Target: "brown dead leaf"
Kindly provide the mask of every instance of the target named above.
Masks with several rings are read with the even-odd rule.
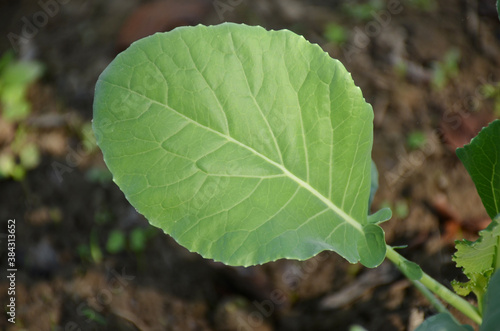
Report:
[[[487,126],[494,118],[488,113],[484,112],[470,113],[449,111],[444,114],[443,119],[440,126],[443,139],[450,150],[454,153],[456,149],[462,147],[466,144],[470,143],[471,139],[475,137],[483,127]]]

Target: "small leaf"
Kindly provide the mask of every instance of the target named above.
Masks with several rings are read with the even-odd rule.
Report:
[[[130,246],[131,250],[137,253],[143,252],[145,250],[147,241],[147,234],[145,229],[140,228],[136,228],[131,232],[130,237]]]
[[[395,252],[395,249],[402,248],[406,248],[400,246],[398,247],[390,247],[393,248],[389,250],[392,254],[393,258],[389,259],[394,262],[399,270],[404,273],[407,278],[411,280],[416,281],[420,280],[423,276],[423,272],[419,265],[415,263],[408,260]]]
[[[31,61],[16,61],[6,66],[4,71],[0,73],[0,82],[6,86],[15,86],[19,88],[28,85],[34,81],[38,78],[43,74],[44,68],[42,64],[37,62]]]
[[[469,241],[467,240],[457,241],[456,245],[457,251],[452,259],[457,263],[457,266],[462,267],[466,275],[472,273],[483,273],[491,270],[495,270],[500,267],[500,256],[499,252],[500,248],[499,240],[500,234],[500,227],[499,225],[500,217],[498,217],[485,229],[479,232],[480,237],[474,242]]]
[[[373,214],[368,216],[368,223],[373,224],[379,224],[391,219],[392,217],[392,210],[389,208],[383,208]]]
[[[94,262],[98,264],[102,262],[103,258],[103,256],[99,243],[97,232],[93,230],[90,235],[90,254]]]
[[[39,163],[40,161],[40,153],[38,148],[36,144],[31,143],[27,143],[21,150],[19,154],[19,157],[21,165],[26,169],[32,169],[36,167]]]
[[[469,273],[468,276],[470,279],[469,281],[464,283],[456,281],[452,281],[451,285],[452,285],[456,293],[462,296],[466,296],[470,294],[470,292],[474,292],[480,298],[485,291],[488,285],[489,280],[491,275],[491,270],[482,274],[480,273]]]
[[[118,56],[101,75],[96,86],[93,127],[105,160],[117,183],[133,206],[154,225],[163,229],[182,245],[207,257],[233,265],[253,265],[284,258],[307,259],[324,250],[334,250],[352,263],[360,261],[370,266],[380,265],[385,256],[385,242],[382,229],[373,224],[368,225],[368,204],[370,193],[373,111],[341,63],[329,57],[320,47],[289,31],[267,31],[259,27],[227,23],[216,26],[184,27],[142,39]]]
[[[441,313],[430,317],[423,322],[415,331],[472,331],[474,330],[471,326],[467,325],[461,325],[456,322],[448,313]]]
[[[423,272],[420,266],[417,264],[411,261],[406,260],[403,264],[400,268],[400,269],[405,275],[408,279],[413,280],[419,280],[423,277]]]
[[[358,325],[354,325],[350,327],[349,331],[367,331],[366,329]]]
[[[467,145],[462,148],[458,148],[456,152],[458,156],[466,168],[475,184],[476,188],[485,208],[492,219],[500,213],[500,120],[495,120],[487,127],[482,129],[480,133]]]
[[[485,309],[483,316],[483,322],[480,328],[480,331],[496,331],[499,329],[500,323],[500,272],[496,272],[491,279],[486,294],[484,304]]]
[[[480,301],[483,296],[490,277],[494,271],[500,268],[500,224],[499,226],[500,217],[496,217],[486,229],[479,232],[480,237],[474,242],[464,240],[456,242],[456,252],[453,258],[458,267],[462,267],[465,275],[469,278],[469,282],[465,283],[454,282],[454,287],[459,294],[466,293],[473,291]]]
[[[107,241],[106,248],[106,249],[109,253],[114,254],[118,253],[124,250],[126,240],[124,232],[120,230],[113,230],[110,234]]]
[[[368,216],[368,223],[377,225],[391,219],[392,215],[392,210],[389,208],[383,208]],[[369,202],[368,209],[372,206],[373,199],[378,189],[379,184],[378,181],[378,177],[379,177],[376,165],[372,159],[371,168],[371,182]]]
[[[379,226],[372,224],[368,224],[363,227],[364,236],[360,237],[358,244],[358,250],[361,257],[360,261],[364,266],[372,268],[377,267],[386,256],[386,250],[385,237],[383,229]]]

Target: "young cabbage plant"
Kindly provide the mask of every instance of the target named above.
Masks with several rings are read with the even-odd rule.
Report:
[[[380,223],[392,218],[390,209],[383,209],[369,216],[369,207],[377,186],[377,171],[371,160],[373,140],[373,111],[342,64],[329,56],[318,46],[287,30],[267,31],[260,27],[225,23],[217,26],[182,27],[166,33],[159,33],[136,42],[114,60],[101,75],[96,86],[93,125],[98,144],[115,181],[132,205],[154,225],[162,229],[183,246],[206,257],[234,266],[256,265],[283,258],[305,260],[325,250],[335,251],[351,263],[359,262],[369,268],[377,267],[387,257],[422,291],[442,314],[422,326],[425,331],[440,323],[451,323],[461,328],[435,295],[452,305],[479,324],[492,308],[488,300],[500,304],[484,285],[480,293],[485,299],[478,309],[424,273],[418,265],[408,261],[387,244]],[[456,257],[473,281],[478,272],[489,281],[496,268],[491,263],[480,271],[465,266],[465,251],[459,249]],[[500,168],[497,161],[491,180],[498,192]],[[474,147],[464,149],[461,158],[474,158]],[[498,142],[498,123],[491,128]],[[490,148],[500,156],[498,143]],[[462,285],[475,291],[475,285]],[[498,252],[498,244],[490,250]],[[475,244],[463,243],[473,249]],[[491,199],[498,202],[498,194]]]

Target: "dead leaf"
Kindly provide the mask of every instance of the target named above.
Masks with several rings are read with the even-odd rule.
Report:
[[[443,139],[451,151],[454,153],[456,149],[462,147],[466,144],[470,143],[471,139],[475,137],[483,127],[487,126],[493,119],[491,115],[485,112],[469,113],[451,111],[444,114],[443,119],[440,126]]]

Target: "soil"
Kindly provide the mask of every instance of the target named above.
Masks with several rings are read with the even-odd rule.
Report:
[[[354,324],[371,331],[413,330],[424,318],[437,313],[421,294],[389,263],[375,270],[349,264],[334,253],[325,252],[305,262],[282,260],[250,268],[224,266],[189,252],[162,231],[149,226],[146,220],[133,209],[109,177],[99,151],[91,142],[88,124],[92,117],[93,88],[99,74],[115,56],[136,38],[185,24],[215,24],[224,21],[243,22],[275,29],[287,28],[303,35],[343,62],[375,111],[374,159],[380,174],[380,187],[373,204],[373,211],[388,205],[395,211],[393,219],[383,225],[389,245],[408,245],[400,252],[445,285],[463,277],[451,259],[456,238],[474,240],[489,221],[473,184],[453,151],[467,142],[495,116],[493,101],[481,95],[481,85],[500,81],[500,24],[492,1],[337,1],[262,0],[250,1],[164,1],[160,4],[137,0],[121,1],[76,0],[30,1],[3,1],[0,12],[0,28],[6,38],[0,39],[0,52],[15,48],[17,57],[38,60],[45,65],[45,75],[30,88],[29,99],[34,108],[26,123],[29,133],[42,152],[42,162],[21,181],[0,180],[0,222],[16,219],[16,325],[0,317],[0,330],[348,330]],[[440,88],[434,83],[436,69],[453,49],[461,54]],[[332,23],[345,28],[347,41],[339,45],[325,38],[325,26]],[[116,252],[106,247],[111,235],[118,231],[126,236],[127,244]],[[9,284],[3,276],[0,281],[0,302],[7,304]],[[372,11],[363,18],[349,10],[369,4]],[[23,31],[32,32],[21,46],[10,42],[12,34],[23,37]],[[419,146],[410,146],[409,139],[416,131],[426,138]],[[3,270],[7,253],[4,233],[0,251]],[[26,21],[39,19],[34,31],[26,31]],[[146,240],[133,247],[130,238],[138,234]],[[3,131],[1,142],[12,140],[12,132]]]

